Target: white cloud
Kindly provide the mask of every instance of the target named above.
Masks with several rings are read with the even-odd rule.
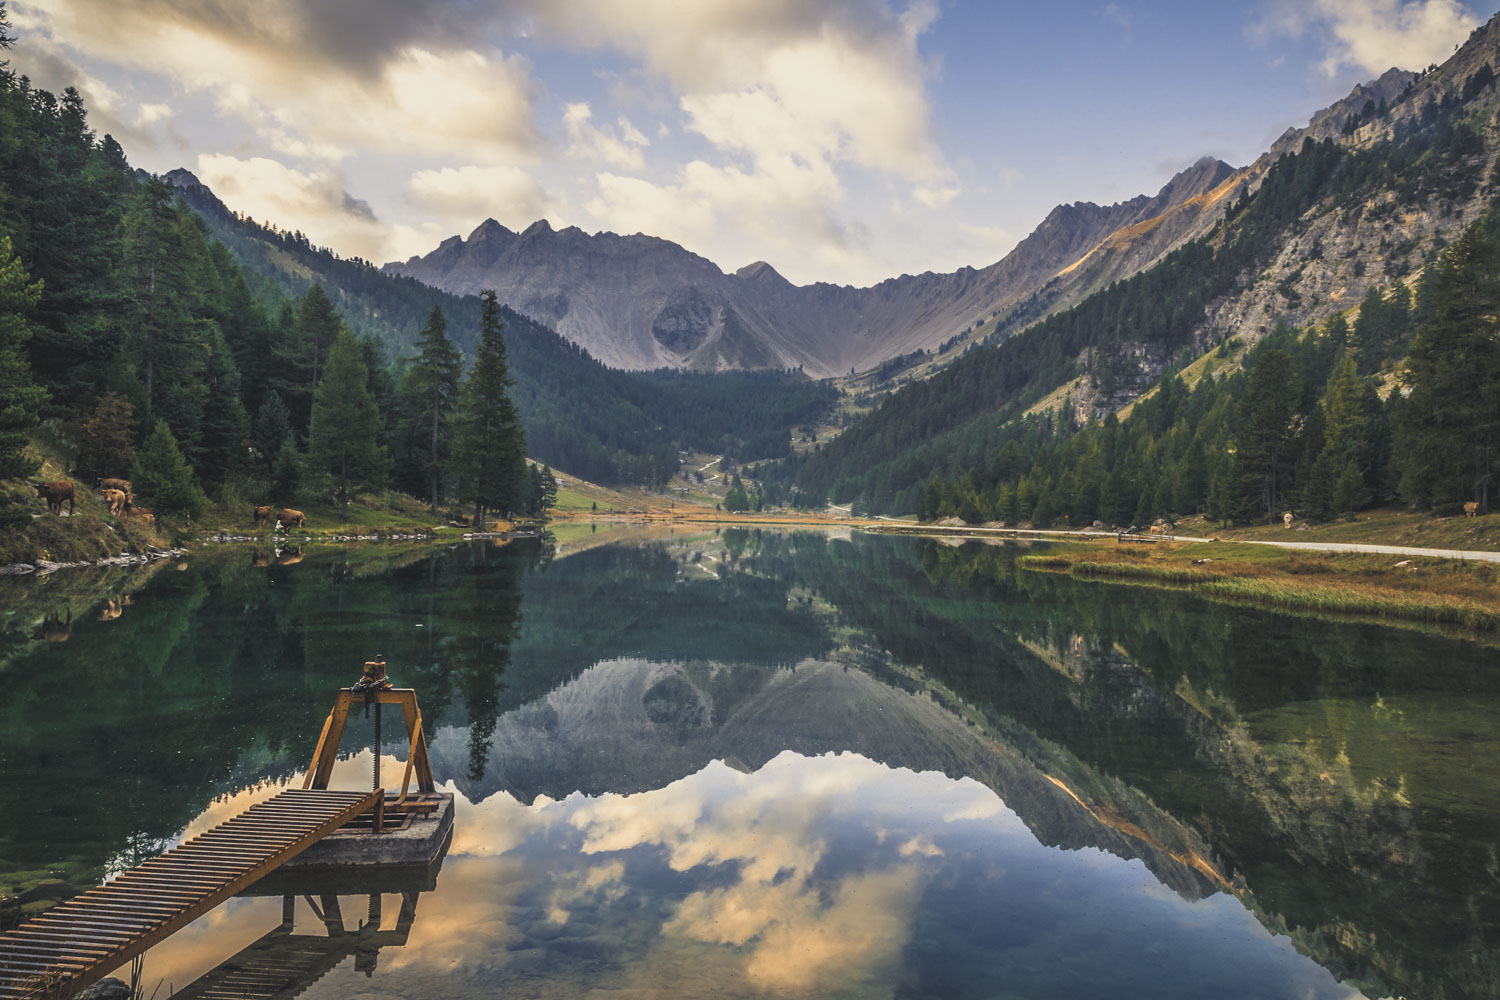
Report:
[[[539,181],[524,169],[508,165],[492,166],[468,165],[418,171],[408,181],[407,194],[422,210],[465,233],[486,218],[494,218],[510,228],[520,230],[542,216],[555,215],[551,200]]]
[[[865,275],[882,273],[884,265],[875,260],[866,230],[842,221],[836,210],[845,193],[836,171],[825,159],[806,163],[786,154],[762,159],[753,170],[695,160],[686,164],[669,184],[605,173],[597,175],[597,194],[583,205],[602,227],[624,233],[641,232],[670,239],[692,248],[708,247],[732,268],[757,259],[776,259],[793,280],[806,279],[808,270],[816,274]]]
[[[851,170],[906,179],[929,208],[943,207],[958,191],[933,134],[926,82],[931,71],[917,45],[937,14],[936,5],[921,0],[894,13],[884,0],[836,0],[814,5],[795,0],[723,0],[685,5],[669,0],[643,0],[627,5],[606,0],[534,7],[539,33],[570,44],[615,49],[640,60],[644,75],[665,81],[677,97],[685,130],[703,136],[714,152],[685,164],[669,182],[600,174],[598,192],[586,208],[608,228],[655,233],[710,253],[730,268],[760,257],[776,260],[795,280],[833,275],[855,281],[884,276],[886,266],[871,254],[864,226],[838,216]],[[629,169],[623,156],[608,162]]]
[[[926,207],[935,209],[944,207],[954,199],[960,192],[956,187],[932,187],[920,185],[913,190],[913,196]]]
[[[526,60],[468,49],[457,35],[425,39],[390,38],[365,51],[336,32],[324,31],[327,11],[321,6],[278,0],[257,7],[253,13],[227,7],[187,7],[160,2],[104,3],[99,0],[55,0],[43,8],[24,6],[26,22],[87,56],[166,76],[186,91],[211,93],[223,109],[254,125],[275,148],[290,155],[344,156],[361,149],[405,153],[418,148],[428,155],[462,155],[467,161],[500,162],[533,155],[543,143],[532,121],[532,85]]]
[[[1392,67],[1416,69],[1444,61],[1481,22],[1457,0],[1276,0],[1254,30],[1263,37],[1278,33],[1298,38],[1311,29],[1326,33],[1327,39],[1320,69],[1330,77],[1348,66],[1376,75]]]
[[[388,249],[400,235],[378,220],[367,204],[349,195],[341,176],[333,169],[303,173],[267,157],[238,158],[221,154],[204,154],[197,157],[196,174],[233,210],[241,211],[260,222],[302,232],[315,244],[337,247],[343,254],[356,255],[375,261],[389,259]]]
[[[570,154],[599,160],[622,169],[640,170],[645,162],[640,148],[649,144],[649,140],[634,127],[625,116],[620,116],[615,129],[597,127],[591,122],[592,112],[588,103],[568,103],[564,110],[563,121],[571,142]]]
[[[144,127],[173,115],[173,110],[169,105],[162,103],[144,103],[137,108],[136,126]]]

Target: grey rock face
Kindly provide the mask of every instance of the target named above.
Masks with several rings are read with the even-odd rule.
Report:
[[[509,306],[550,325],[608,365],[636,369],[670,366],[705,370],[800,367],[818,377],[866,369],[897,355],[932,348],[992,314],[1014,308],[1056,279],[1064,289],[1090,289],[1150,264],[1197,229],[1174,224],[1135,241],[1132,254],[1076,269],[1113,233],[1198,203],[1235,173],[1227,164],[1206,157],[1176,176],[1154,196],[1145,195],[1111,206],[1077,203],[1058,207],[1004,259],[983,269],[965,268],[946,274],[903,275],[864,289],[825,283],[796,287],[762,260],[725,275],[715,264],[669,241],[643,235],[587,234],[573,226],[556,232],[543,220],[516,234],[490,219],[465,238],[451,237],[426,256],[386,265],[386,269],[462,295],[493,287]]]

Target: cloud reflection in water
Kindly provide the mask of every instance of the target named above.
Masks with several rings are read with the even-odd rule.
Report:
[[[887,767],[851,753],[807,757],[786,751],[750,775],[718,762],[661,789],[637,794],[538,800],[526,807],[504,792],[460,807],[455,841],[433,901],[425,904],[406,949],[383,960],[381,994],[466,996],[545,987],[547,995],[587,995],[596,990],[644,991],[646,995],[790,996],[857,995],[990,995],[999,981],[1028,996],[1118,996],[1127,983],[1153,996],[1357,997],[1280,938],[1274,938],[1230,895],[1190,901],[1163,887],[1142,864],[1092,849],[1066,851],[1043,846],[991,790],[973,780]]]

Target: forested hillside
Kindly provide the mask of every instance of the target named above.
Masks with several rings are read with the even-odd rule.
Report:
[[[1345,215],[1368,227],[1415,209],[1449,219],[1449,238],[1463,230],[1455,205],[1483,206],[1496,179],[1490,171],[1493,123],[1475,109],[1494,105],[1494,78],[1487,65],[1459,89],[1447,92],[1369,143],[1305,140],[1298,150],[1281,155],[1253,193],[1242,194],[1211,233],[1178,249],[1153,268],[1116,284],[1000,343],[972,353],[925,382],[908,385],[858,425],[819,451],[766,472],[773,480],[875,512],[963,513],[980,520],[1047,521],[1060,517],[1123,523],[1148,516],[1204,511],[1215,468],[1236,463],[1239,485],[1215,509],[1234,517],[1302,501],[1290,477],[1252,483],[1250,429],[1236,418],[1256,380],[1239,376],[1205,377],[1190,396],[1172,375],[1211,351],[1210,368],[1254,371],[1277,353],[1313,352],[1317,359],[1290,357],[1303,384],[1285,428],[1296,444],[1271,460],[1273,473],[1311,448],[1311,463],[1321,451],[1314,412],[1344,353],[1356,366],[1356,380],[1396,365],[1404,355],[1413,325],[1436,313],[1428,279],[1411,307],[1406,260],[1414,246],[1382,243],[1384,283],[1370,283],[1353,339],[1342,333],[1347,321],[1333,318],[1327,332],[1305,338],[1279,324],[1272,331],[1216,326],[1205,319],[1270,280],[1288,311],[1298,302],[1301,273],[1334,250],[1306,237],[1312,221]],[[1159,382],[1163,391],[1133,412],[1127,426],[1151,444],[1143,451],[1135,439],[1129,457],[1114,475],[1119,420],[1111,414]],[[1090,447],[1109,436],[1098,457],[1115,482],[1107,489],[1096,468],[1073,476],[1072,448]],[[1358,506],[1398,494],[1385,469],[1361,466],[1366,485]],[[1402,495],[1451,504],[1483,483],[1473,479],[1465,492],[1449,484],[1443,496],[1413,485]],[[1371,105],[1345,122],[1351,137],[1391,109]],[[1318,310],[1336,318],[1356,304],[1329,299]],[[1430,262],[1447,242],[1440,232],[1423,244]],[[1339,390],[1374,395],[1374,387],[1361,381]],[[1485,246],[1487,225],[1465,239]],[[1072,384],[1082,399],[1065,398],[1060,387]],[[1368,265],[1360,258],[1349,267],[1363,278]],[[1293,272],[1283,269],[1289,256],[1303,261]],[[1258,346],[1245,358],[1246,341]]]
[[[15,482],[6,490],[12,518],[24,516],[29,492],[16,481],[37,468],[25,447],[33,434],[86,486],[101,476],[130,476],[139,459],[155,464],[158,508],[195,515],[208,499],[288,503],[343,487],[431,494],[434,466],[448,463],[451,431],[458,426],[462,355],[472,356],[481,344],[481,300],[456,298],[316,249],[304,239],[227,216],[212,227],[181,201],[173,184],[132,171],[119,144],[91,132],[82,98],[72,88],[58,97],[0,69],[0,476]],[[660,481],[677,469],[679,449],[713,450],[744,460],[789,454],[789,426],[817,419],[835,400],[833,390],[792,374],[661,376],[610,371],[552,332],[504,308],[494,311],[508,352],[507,378],[533,458],[602,481]],[[359,476],[348,480],[351,440],[331,441],[339,421],[343,435],[363,435]],[[460,482],[442,477],[438,487],[450,497]],[[496,507],[521,509],[530,501],[512,498]],[[325,410],[322,434],[317,427],[320,396]]]
[[[814,421],[837,401],[835,390],[792,373],[627,373],[606,367],[550,329],[501,304],[515,395],[533,456],[580,476],[602,482],[659,482],[676,471],[678,448],[721,453],[740,461],[789,455],[789,427]],[[314,245],[299,231],[285,231],[235,214],[189,172],[180,170],[165,175],[207,224],[212,235],[234,251],[260,301],[283,302],[301,297],[316,283],[325,290],[352,329],[382,345],[387,356],[399,357],[412,346],[418,329],[435,306],[448,317],[450,335],[465,354],[473,353],[478,334],[479,297],[451,295],[410,278],[388,274],[359,259],[345,259]]]

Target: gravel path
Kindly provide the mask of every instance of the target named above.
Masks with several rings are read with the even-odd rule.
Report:
[[[1430,548],[1391,545],[1254,539],[1234,539],[1234,543],[1270,546],[1296,550],[1379,554],[1492,562],[1500,562],[1500,552],[1489,551]],[[1118,537],[1119,532],[1090,530],[1077,531],[1008,529],[930,525],[911,525],[913,532],[981,537],[985,536],[1042,538]],[[1194,536],[1170,535],[1166,536],[1149,536],[1150,540],[1167,540],[1191,542],[1210,542],[1211,538]],[[1148,536],[1134,535],[1130,537],[1146,541]]]

